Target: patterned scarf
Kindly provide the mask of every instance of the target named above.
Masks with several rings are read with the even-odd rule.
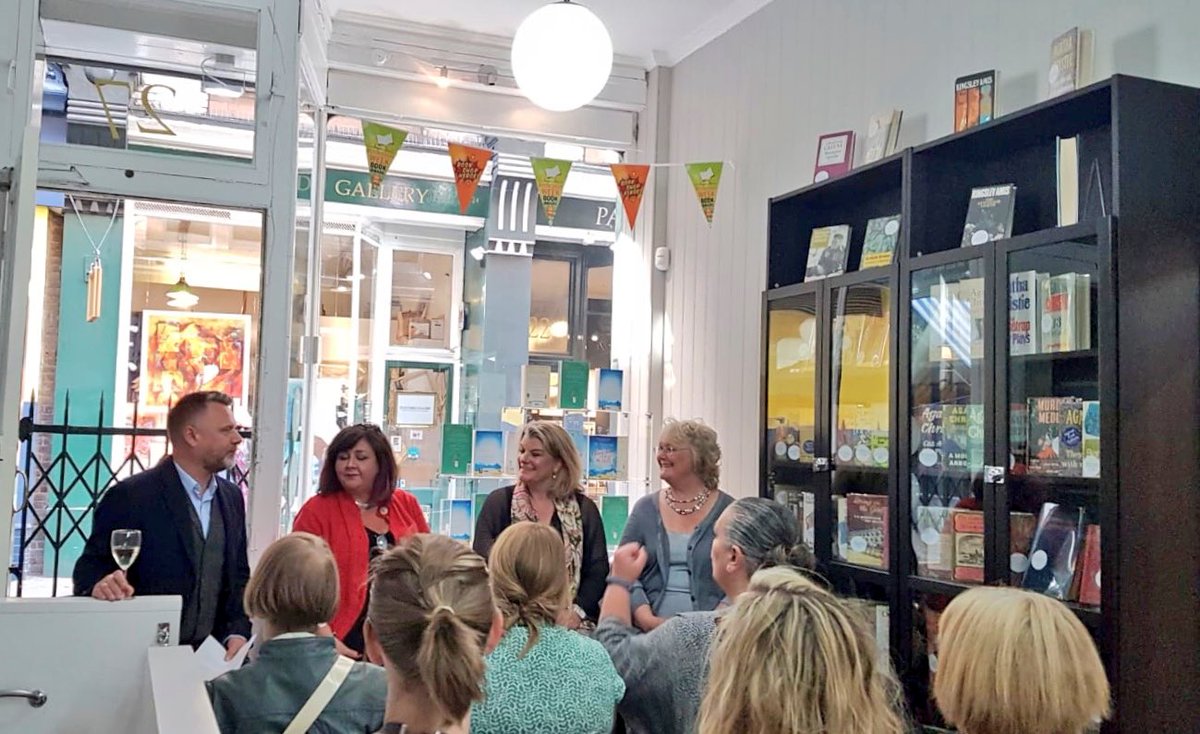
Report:
[[[575,491],[571,493],[566,499],[555,499],[555,509],[562,527],[562,533],[564,541],[566,565],[570,584],[570,598],[574,599],[580,585],[583,549],[583,535],[581,511]],[[538,522],[538,516],[533,506],[529,489],[519,482],[514,489],[511,511],[511,522],[529,521]]]

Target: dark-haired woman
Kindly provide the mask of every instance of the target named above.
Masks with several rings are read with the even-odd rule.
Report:
[[[321,627],[322,634],[331,634],[339,641],[338,648],[343,655],[359,658],[364,650],[363,625],[366,613],[368,567],[371,559],[394,545],[400,538],[417,533],[429,533],[428,524],[415,498],[405,491],[395,489],[397,468],[388,439],[378,427],[371,425],[354,425],[341,430],[328,446],[320,475],[318,494],[306,502],[295,519],[293,530],[312,533],[326,539],[336,560],[340,582],[338,611],[327,627]]]

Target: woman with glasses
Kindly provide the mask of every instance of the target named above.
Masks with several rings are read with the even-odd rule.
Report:
[[[716,432],[699,420],[668,423],[660,437],[656,458],[664,488],[639,500],[630,515],[621,543],[635,543],[646,549],[647,563],[632,591],[633,622],[644,631],[652,630],[665,620],[681,612],[714,610],[725,596],[714,580],[710,558],[716,520],[734,498],[718,489],[721,453]]]
[[[364,651],[363,624],[366,613],[368,568],[371,560],[394,545],[400,538],[417,533],[429,533],[428,523],[417,501],[411,494],[395,488],[397,468],[388,439],[376,425],[360,424],[341,430],[328,446],[320,475],[318,493],[302,506],[294,522],[293,530],[307,532],[325,538],[336,560],[340,582],[337,612],[329,624],[321,627],[320,634],[332,634],[338,641],[338,649],[341,654],[358,659]]]

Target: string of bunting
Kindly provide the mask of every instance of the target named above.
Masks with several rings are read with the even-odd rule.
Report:
[[[686,171],[707,222],[712,224],[720,182],[725,168],[733,169],[733,164],[721,161],[640,164],[636,163],[610,164],[611,170],[631,229],[635,227],[651,168],[683,167]],[[371,186],[379,187],[408,135],[408,131],[379,123],[364,120],[362,124],[363,138],[367,155]],[[494,154],[491,150],[450,142],[448,146],[461,212],[466,213],[487,167]],[[541,204],[549,223],[553,225],[566,181],[572,167],[572,161],[551,158],[535,157],[530,159]]]

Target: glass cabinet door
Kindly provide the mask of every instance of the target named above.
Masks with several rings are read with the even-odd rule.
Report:
[[[769,483],[774,499],[793,508],[802,521],[806,543],[815,550],[815,494],[813,488],[817,394],[817,356],[818,325],[816,293],[810,293],[772,301],[768,307],[768,342],[765,391],[766,397],[766,446]]]
[[[833,507],[836,520],[833,553],[837,560],[886,571],[889,557],[888,517],[889,417],[891,290],[886,281],[836,288],[831,296],[833,309],[830,434]]]
[[[1006,385],[1008,466],[1007,481],[1010,583],[1089,607],[1100,605],[1100,544],[1099,521],[1100,455],[1100,374],[1097,338],[1098,263],[1094,238],[1011,251],[1007,256],[1008,325],[1004,333],[1007,367],[1001,371],[1001,385]]]
[[[985,527],[983,492],[986,428],[984,400],[988,351],[983,332],[986,314],[984,260],[974,259],[912,273],[910,367],[910,444],[909,469],[913,574],[921,577],[976,585],[984,581]]]

